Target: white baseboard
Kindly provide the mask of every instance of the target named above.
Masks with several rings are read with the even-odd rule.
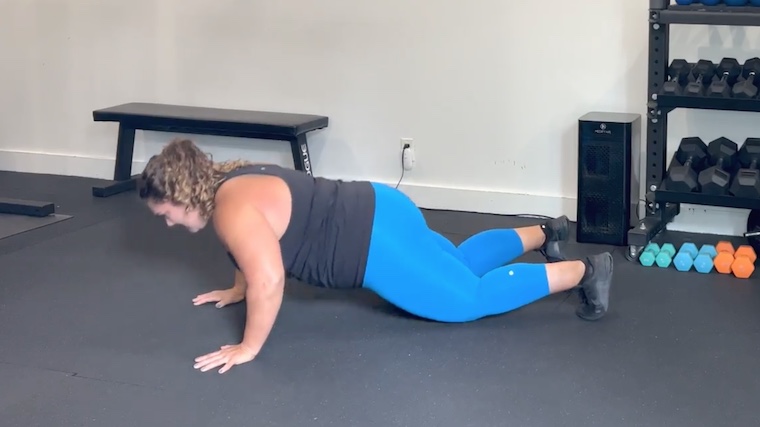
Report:
[[[109,179],[113,177],[114,163],[114,158],[72,154],[68,153],[54,153],[1,149],[0,154],[0,170],[69,176],[77,176],[102,179]],[[133,170],[144,167],[144,162],[133,162]]]
[[[553,217],[567,215],[572,220],[576,220],[576,198],[518,193],[495,190],[486,190],[471,188],[446,187],[438,185],[429,185],[403,182],[397,187],[406,194],[422,208],[461,211],[494,214],[512,214],[541,215]],[[396,182],[385,182],[385,184],[395,186]]]
[[[497,214],[525,214],[553,216],[566,215],[572,220],[576,220],[576,198],[551,195],[538,195],[472,188],[460,188],[426,184],[408,183],[402,181],[398,188],[404,192],[422,208]],[[0,150],[0,170],[109,179],[113,176],[114,158],[62,153],[55,153],[9,150]],[[699,233],[740,236],[746,229],[747,210],[687,205],[682,205],[681,214],[667,228],[671,230]],[[133,171],[141,171],[145,165],[145,160],[133,161]],[[394,187],[397,182],[383,182]]]

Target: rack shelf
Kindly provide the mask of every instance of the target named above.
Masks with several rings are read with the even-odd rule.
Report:
[[[750,26],[760,26],[760,8],[751,6],[732,7],[724,5],[714,6],[706,6],[699,4],[694,5],[670,5],[665,9],[652,11],[658,23],[663,24],[709,25]]]
[[[760,209],[760,198],[746,198],[736,197],[730,194],[720,195],[707,194],[696,192],[681,192],[668,190],[664,181],[654,193],[654,200],[658,203],[683,203],[706,206],[715,206],[744,209]],[[677,159],[673,158],[667,170],[671,170],[675,166],[681,166]]]
[[[667,135],[668,113],[678,108],[733,111],[760,112],[760,99],[696,97],[665,95],[660,93],[668,75],[670,44],[670,24],[746,26],[760,26],[760,6],[735,6],[675,5],[669,0],[649,0],[648,85],[648,113],[646,129],[645,182],[646,187],[645,206],[645,216],[628,233],[628,259],[636,260],[641,250],[679,214],[681,203],[751,209],[760,209],[760,199],[737,198],[729,195],[717,196],[699,193],[682,193],[670,191],[663,185],[667,170]]]
[[[706,206],[715,206],[744,209],[760,209],[760,199],[738,198],[731,195],[713,195],[697,193],[689,193],[669,191],[663,185],[660,189],[655,191],[655,201],[659,203],[669,202],[672,203],[682,203]]]
[[[656,103],[657,107],[668,110],[679,108],[716,110],[754,112],[760,112],[760,98],[745,99],[739,98],[698,97],[691,96],[665,95],[661,94],[657,96]]]

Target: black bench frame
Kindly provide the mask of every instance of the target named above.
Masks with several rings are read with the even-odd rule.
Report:
[[[311,131],[327,127],[329,118],[325,116],[220,109],[144,103],[130,103],[93,111],[93,117],[95,122],[118,122],[119,126],[113,180],[91,188],[94,197],[106,197],[135,189],[137,175],[132,175],[132,169],[135,135],[136,130],[208,135],[286,141],[290,143],[295,168],[312,176],[312,168],[306,134]],[[193,111],[192,115],[183,116],[179,114],[158,114],[149,112],[157,108],[167,110]],[[241,113],[250,115],[251,120],[224,120],[225,112],[231,112],[239,116]],[[283,123],[271,123],[267,119],[255,120],[258,115],[269,118],[276,117]],[[141,113],[142,107],[147,112]]]

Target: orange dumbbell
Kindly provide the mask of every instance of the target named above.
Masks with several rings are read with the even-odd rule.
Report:
[[[745,279],[750,277],[753,273],[755,268],[754,264],[757,258],[754,249],[748,245],[741,245],[736,251],[734,255],[734,260],[731,266],[731,270],[736,277]]]
[[[735,252],[732,243],[725,241],[721,241],[716,246],[716,250],[717,254],[714,260],[714,267],[719,273],[726,274],[732,274],[732,266],[735,260],[734,253]]]

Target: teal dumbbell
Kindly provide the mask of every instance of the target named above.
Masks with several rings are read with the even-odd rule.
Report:
[[[712,271],[714,263],[714,258],[718,255],[715,246],[711,245],[703,245],[700,250],[694,261],[694,266],[696,270],[700,273],[709,273]]]
[[[656,256],[660,252],[660,248],[658,244],[654,243],[649,243],[642,252],[639,257],[639,262],[640,260],[641,265],[649,267],[654,265]]]
[[[685,272],[689,271],[693,264],[694,260],[697,256],[699,252],[697,246],[693,243],[684,243],[681,247],[678,253],[675,257],[673,262],[675,267],[678,271]]]
[[[655,263],[661,268],[665,268],[669,267],[676,253],[675,246],[669,243],[667,243],[662,245],[659,252],[655,258]]]

